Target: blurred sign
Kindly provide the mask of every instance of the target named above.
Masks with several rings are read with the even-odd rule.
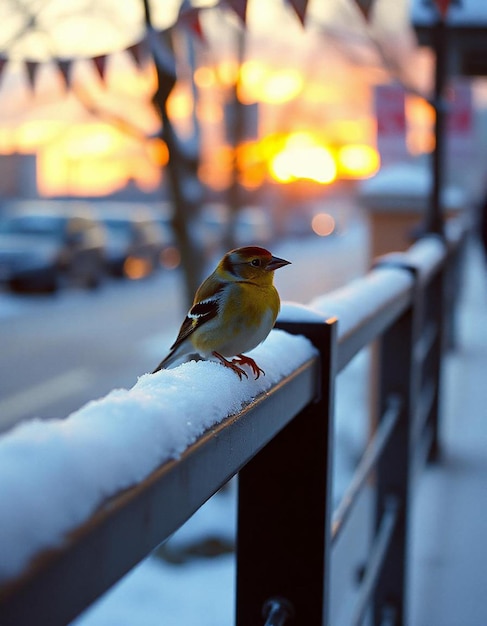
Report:
[[[379,85],[375,87],[375,110],[377,122],[377,147],[380,154],[382,163],[386,164],[402,160],[408,157],[408,153],[406,145],[406,124],[405,101],[405,91],[401,86],[387,85]]]
[[[471,156],[474,144],[473,102],[471,85],[465,82],[457,81],[447,93],[448,108],[447,123],[447,143],[449,156],[457,158]]]

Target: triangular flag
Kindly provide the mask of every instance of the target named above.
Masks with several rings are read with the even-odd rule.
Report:
[[[288,0],[288,2],[291,6],[295,12],[299,19],[302,25],[304,26],[306,15],[308,0]]]
[[[445,19],[450,5],[450,0],[435,0],[435,3],[439,11],[442,18]]]
[[[35,89],[35,81],[39,65],[37,61],[26,60],[25,62],[25,66],[27,73],[28,82],[31,89],[33,92]]]
[[[366,21],[368,21],[374,0],[355,0],[355,4],[359,9],[364,17]]]
[[[127,50],[127,51],[135,63],[138,68],[142,67],[148,56],[148,52],[146,42],[143,40],[131,46]]]
[[[180,8],[177,20],[177,24],[187,28],[201,40],[206,41],[201,25],[199,13],[200,9],[192,6],[188,0],[184,0]]]
[[[0,57],[0,81],[2,76],[7,63],[7,58],[5,57]]]
[[[73,61],[69,59],[55,59],[55,62],[63,78],[64,82],[66,88],[69,89],[71,85],[71,75],[72,65]]]
[[[100,56],[93,57],[92,60],[94,65],[101,80],[104,82],[105,77],[106,63],[107,59],[107,55],[98,55]]]
[[[234,11],[240,19],[245,26],[246,24],[247,0],[223,0],[223,4],[226,5]]]

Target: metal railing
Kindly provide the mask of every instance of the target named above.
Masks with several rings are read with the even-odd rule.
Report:
[[[232,476],[239,474],[238,503],[236,622],[238,626],[305,624],[312,626],[330,624],[331,555],[334,547],[356,510],[356,503],[364,489],[372,489],[374,499],[371,544],[347,623],[360,625],[367,614],[373,624],[407,625],[407,586],[409,514],[416,474],[426,459],[435,460],[441,452],[438,423],[445,316],[451,315],[453,304],[444,285],[456,275],[463,239],[457,235],[448,245],[431,236],[417,242],[407,253],[390,255],[378,260],[373,269],[350,291],[348,305],[356,313],[345,325],[332,316],[320,322],[280,321],[279,328],[308,337],[320,353],[238,413],[210,429],[177,460],[165,463],[138,485],[113,498],[65,540],[63,547],[39,555],[21,577],[0,587],[0,625],[17,626],[37,623],[66,624],[173,533]],[[376,387],[377,425],[340,505],[332,512],[332,473],[335,381],[337,375],[361,349],[375,342],[373,383]]]

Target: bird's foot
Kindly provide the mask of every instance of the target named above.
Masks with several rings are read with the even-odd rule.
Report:
[[[247,373],[242,368],[235,364],[235,360],[231,361],[228,360],[219,353],[214,351],[212,354],[217,358],[218,358],[223,365],[228,368],[235,372],[238,376],[241,381],[243,376],[248,377]]]
[[[231,360],[233,364],[239,363],[237,364],[247,365],[251,368],[256,380],[259,378],[261,373],[265,376],[265,371],[257,365],[255,361],[252,358],[238,353],[237,358]]]

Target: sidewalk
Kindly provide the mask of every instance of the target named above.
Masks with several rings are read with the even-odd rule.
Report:
[[[487,622],[487,269],[479,249],[469,241],[458,322],[458,348],[448,356],[444,374],[443,394],[442,459],[438,466],[429,466],[420,478],[413,516],[411,601],[410,626],[485,626]]]

